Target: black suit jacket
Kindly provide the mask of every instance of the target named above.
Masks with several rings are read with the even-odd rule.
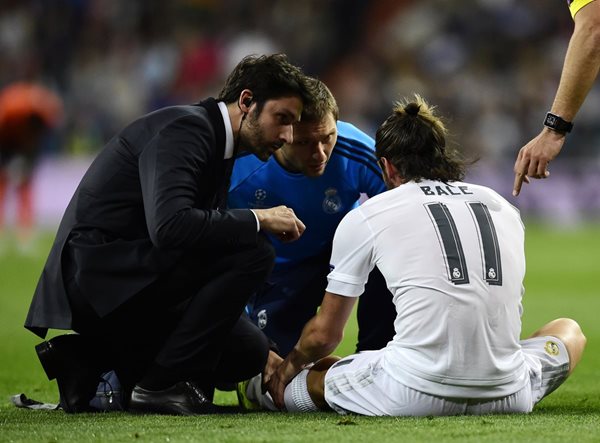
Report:
[[[76,267],[75,280],[83,295],[99,316],[103,317],[156,280],[163,273],[174,267],[182,255],[193,250],[200,254],[216,254],[221,248],[253,246],[257,243],[256,219],[249,210],[218,210],[228,184],[232,160],[224,160],[225,130],[222,116],[214,99],[209,99],[196,105],[167,107],[141,117],[116,135],[103,149],[85,174],[65,212],[54,243],[36,289],[26,321],[24,326],[44,338],[48,328],[72,329],[72,318],[63,277],[66,256],[72,258]]]

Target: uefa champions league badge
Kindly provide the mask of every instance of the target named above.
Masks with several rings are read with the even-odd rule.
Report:
[[[545,344],[544,349],[546,353],[552,356],[557,356],[559,353],[559,347],[557,343],[553,341],[547,341]]]
[[[342,203],[341,199],[338,194],[337,190],[334,188],[328,188],[325,192],[325,197],[322,204],[322,207],[325,213],[332,214],[338,213],[342,208]]]
[[[259,209],[268,207],[267,206],[266,201],[265,201],[267,197],[267,192],[265,189],[259,188],[255,190],[254,195],[254,200],[250,202],[249,203],[249,207],[252,208]]]
[[[260,188],[255,190],[254,196],[257,201],[261,201],[266,199],[267,195],[267,194],[266,190]]]

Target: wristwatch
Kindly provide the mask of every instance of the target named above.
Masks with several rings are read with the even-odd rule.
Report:
[[[563,118],[555,114],[548,112],[545,117],[543,124],[554,131],[558,132],[562,134],[565,134],[571,131],[574,126],[572,122],[565,121]]]

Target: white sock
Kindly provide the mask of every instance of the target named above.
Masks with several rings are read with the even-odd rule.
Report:
[[[314,403],[310,397],[307,386],[307,376],[310,369],[304,369],[295,377],[292,380],[286,387],[284,393],[284,402],[288,412],[308,412],[319,411],[319,408]]]
[[[267,409],[273,411],[279,411],[279,409],[275,406],[271,396],[268,392],[264,394],[262,392],[262,375],[260,374],[250,379],[247,387],[246,394],[249,400],[257,402],[263,409]]]

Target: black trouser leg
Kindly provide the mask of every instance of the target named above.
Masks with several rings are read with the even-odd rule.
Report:
[[[240,318],[225,341],[223,347],[223,352],[215,370],[216,378],[217,382],[234,383],[249,379],[263,371],[266,364],[269,352],[269,343],[267,338],[257,326],[253,324],[244,313]]]
[[[211,267],[213,278],[203,284],[189,301],[178,322],[155,359],[158,365],[175,370],[184,378],[204,373],[213,374],[222,354],[225,341],[238,321],[251,294],[260,286],[271,270],[274,258],[274,253],[271,245],[261,237],[260,247],[234,253],[223,257]]]
[[[330,251],[328,250],[316,256],[311,258],[287,270],[272,273],[265,283],[256,294],[250,304],[250,318],[276,345],[281,356],[285,357],[293,348],[297,342],[304,326],[316,313],[318,308],[321,304],[325,291],[329,266]]]
[[[384,278],[378,269],[374,268],[365,287],[365,291],[359,299],[357,311],[358,333],[358,340],[356,351],[376,350],[381,349],[392,339],[395,334],[394,323],[396,316],[396,310],[392,300],[392,295],[388,289]]]
[[[274,253],[271,245],[260,236],[259,247],[199,258],[189,254],[169,273],[163,276],[155,283],[102,319],[97,315],[72,281],[69,290],[73,312],[74,330],[90,338],[101,353],[112,362],[123,384],[131,387],[140,380],[150,367],[158,366],[168,371],[174,382],[204,376],[212,376],[223,352],[223,346],[237,322],[249,297],[263,281],[272,268]]]

